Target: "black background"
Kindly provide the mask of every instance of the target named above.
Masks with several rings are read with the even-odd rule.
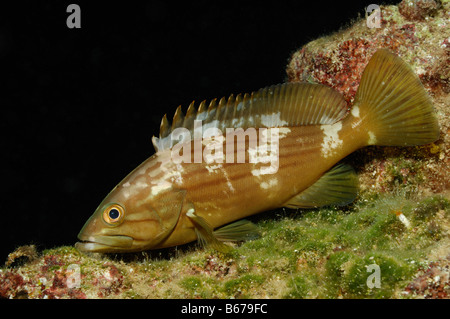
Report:
[[[0,264],[4,262],[8,253],[18,246],[33,243],[41,249],[74,244],[78,232],[103,198],[122,178],[154,152],[150,137],[158,134],[161,117],[166,112],[170,118],[179,104],[185,110],[191,101],[226,96],[232,93],[248,92],[287,80],[285,68],[292,53],[307,42],[349,25],[352,19],[365,15],[364,7],[376,1],[307,1],[153,1],[139,2],[73,1],[81,6],[81,29],[69,29],[66,25],[68,1],[47,1],[17,2],[15,6],[0,4],[0,146],[1,154],[0,171],[1,243]]]

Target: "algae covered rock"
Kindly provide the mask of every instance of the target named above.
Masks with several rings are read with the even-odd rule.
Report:
[[[343,94],[350,105],[355,96],[362,73],[370,58],[378,48],[386,48],[397,54],[409,64],[419,77],[432,99],[440,125],[441,130],[440,139],[431,144],[412,148],[384,148],[378,147],[366,148],[349,157],[354,165],[359,168],[361,187],[363,191],[391,191],[398,187],[407,187],[413,192],[425,194],[448,192],[450,185],[450,136],[450,57],[450,1],[405,1],[396,6],[380,6],[380,26],[369,28],[365,19],[361,19],[348,28],[308,43],[293,54],[287,67],[288,81],[312,81],[331,86]]]
[[[450,201],[440,195],[419,200],[399,194],[379,196],[362,200],[347,208],[324,208],[291,213],[287,211],[270,218],[263,218],[257,223],[262,234],[261,238],[236,245],[231,253],[225,254],[193,245],[157,251],[123,255],[83,254],[72,247],[60,247],[39,253],[29,246],[19,248],[10,257],[11,263],[0,269],[0,298],[41,298],[45,299],[76,298],[241,298],[448,298],[449,294]],[[30,256],[20,263],[13,261],[25,255]]]

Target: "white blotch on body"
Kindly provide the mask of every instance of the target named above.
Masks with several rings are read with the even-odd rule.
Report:
[[[154,196],[158,195],[160,192],[171,188],[172,185],[173,184],[165,180],[162,181],[159,181],[159,183],[151,188],[151,194]]]
[[[358,105],[357,105],[353,106],[353,107],[351,111],[352,116],[356,118],[359,118],[360,116],[360,110]]]
[[[266,182],[261,182],[260,185],[261,188],[266,190],[278,185],[278,180],[277,178],[273,178],[268,181]]]
[[[281,117],[281,112],[277,112],[279,113],[274,113],[267,115],[261,115],[261,124],[262,124],[267,127],[274,127],[285,126],[289,123],[288,122],[281,120],[280,115]]]
[[[161,164],[158,170],[164,174],[159,178],[152,180],[152,184],[157,184],[151,187],[151,194],[155,196],[160,192],[171,188],[174,183],[179,184],[183,183],[182,173],[184,172],[183,166],[179,163],[175,164],[171,158],[171,154],[170,150],[165,152],[161,152],[159,157],[157,159]]]
[[[354,129],[359,126],[362,122],[362,120],[360,116],[360,109],[358,105],[354,105],[350,113],[355,119],[352,123],[351,125],[353,130]]]
[[[222,171],[227,182],[227,186],[229,187],[230,191],[234,193],[235,191],[235,190],[227,173],[225,169],[222,166],[221,171]]]
[[[290,134],[291,130],[289,128],[285,127],[279,127],[278,130],[279,134],[279,138],[281,139],[286,137],[289,132]]]
[[[377,141],[375,134],[371,131],[368,132],[369,137],[368,144],[371,145],[375,145]]]
[[[324,134],[322,146],[322,149],[321,149],[323,157],[327,158],[328,157],[332,155],[333,155],[335,149],[339,147],[343,144],[343,142],[339,137],[339,132],[342,128],[342,122],[337,122],[337,123],[330,125],[321,125],[320,127]]]
[[[278,171],[279,165],[279,140],[286,137],[291,131],[288,127],[275,127],[260,132],[260,135],[263,139],[260,138],[260,144],[255,148],[248,148],[249,159],[250,163],[260,164],[265,163],[270,163],[270,166],[254,169],[251,172],[253,176],[257,176],[269,174],[274,174]],[[262,143],[262,139],[266,141],[265,143]]]
[[[220,169],[222,166],[222,164],[216,164],[214,165],[207,165],[205,166],[209,173],[216,173],[218,169]]]

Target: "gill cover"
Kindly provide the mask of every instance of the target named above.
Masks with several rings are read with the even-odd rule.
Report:
[[[151,201],[138,206],[110,201],[108,196],[104,201],[108,204],[100,205],[99,209],[91,216],[82,229],[78,236],[80,240],[76,245],[77,249],[82,251],[97,252],[107,252],[136,251],[154,248],[171,234],[179,219],[183,207],[186,191],[169,189]]]
[[[186,191],[184,190],[172,190],[172,189],[166,192],[160,199],[151,204],[159,216],[161,225],[162,231],[157,237],[160,239],[157,243],[165,239],[172,232],[176,225],[178,221],[183,207]]]

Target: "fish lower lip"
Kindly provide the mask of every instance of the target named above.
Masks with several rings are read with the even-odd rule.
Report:
[[[75,246],[78,250],[82,251],[93,252],[109,252],[120,251],[131,247],[133,242],[133,238],[128,236],[91,236],[86,240],[81,239],[80,237],[81,241],[76,243]]]

